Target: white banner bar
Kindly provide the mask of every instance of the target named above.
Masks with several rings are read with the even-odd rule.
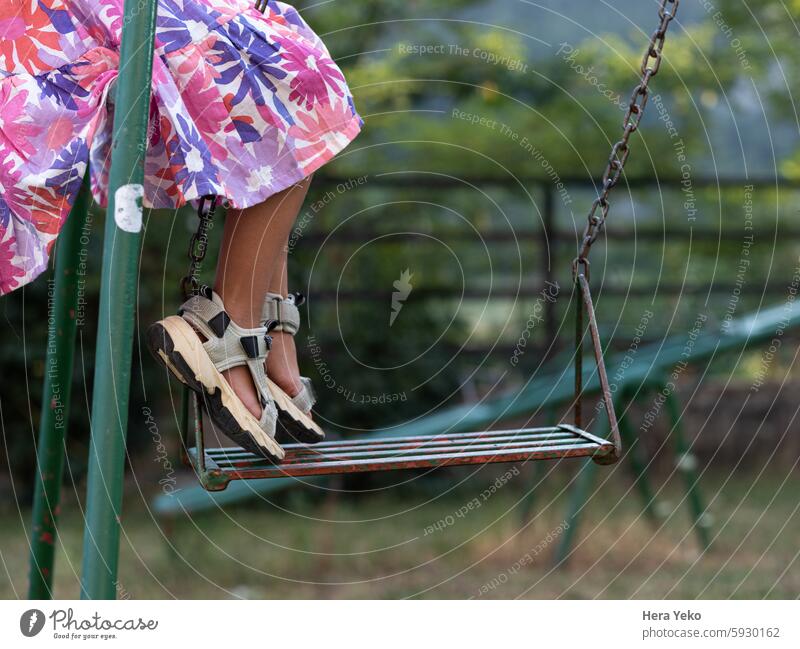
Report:
[[[88,646],[98,644],[117,647],[173,647],[180,649],[195,641],[200,646],[261,646],[294,648],[367,647],[409,649],[415,647],[455,647],[474,648],[563,646],[610,647],[617,649],[642,646],[755,647],[800,647],[800,602],[794,601],[405,601],[126,601],[110,602],[57,601],[53,602],[0,601],[0,636],[3,647]]]

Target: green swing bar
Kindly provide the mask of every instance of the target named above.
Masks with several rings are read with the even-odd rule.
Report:
[[[283,463],[274,466],[237,449],[205,449],[199,398],[185,398],[183,426],[184,454],[208,489],[223,489],[232,479],[296,476],[590,456],[599,464],[615,463],[621,455],[621,441],[606,374],[589,285],[589,249],[602,231],[609,209],[608,195],[620,178],[629,153],[628,137],[637,130],[647,101],[649,80],[659,71],[666,31],[678,8],[679,0],[660,0],[658,28],[651,37],[641,65],[641,79],[633,93],[625,118],[623,136],[613,147],[602,181],[602,188],[589,213],[579,254],[573,265],[576,292],[575,422],[544,428],[383,439],[327,442],[313,447],[291,446]],[[141,188],[143,184],[157,0],[126,0],[116,104],[129,109],[115,111],[109,193],[108,218],[105,229],[94,384],[81,587],[82,599],[114,599],[116,594],[122,492],[136,294],[141,238]],[[39,446],[33,530],[31,549],[29,597],[51,598],[58,490],[63,464],[64,428],[57,428],[53,417],[43,417]],[[584,431],[581,426],[582,354],[586,314],[611,440],[600,439]],[[74,323],[55,337],[51,357],[63,376],[71,376]],[[66,272],[57,276],[56,293],[64,293],[58,307],[66,310],[75,292],[68,272],[74,252],[66,242],[58,247]],[[117,220],[117,197],[127,197],[126,218]],[[70,217],[77,222],[85,216],[86,206],[77,204]],[[189,445],[189,421],[195,433],[194,445]],[[131,195],[136,200],[131,220]],[[259,0],[255,7],[263,10],[264,2]]]

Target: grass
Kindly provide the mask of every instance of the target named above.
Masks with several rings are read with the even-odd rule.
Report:
[[[661,490],[665,520],[656,525],[645,518],[629,480],[622,472],[601,470],[597,488],[584,509],[576,546],[567,569],[553,570],[552,554],[563,534],[566,492],[575,472],[548,464],[544,476],[525,468],[484,501],[479,495],[509,468],[486,470],[472,476],[468,470],[452,470],[433,480],[413,480],[413,474],[396,474],[359,495],[335,495],[310,487],[265,501],[163,522],[155,521],[138,489],[128,488],[123,521],[118,593],[120,598],[517,598],[796,598],[800,593],[800,515],[798,511],[799,475],[776,468],[754,474],[706,476],[702,486],[714,517],[712,550],[703,554],[691,529],[679,482],[671,481]],[[0,598],[25,597],[29,511],[9,508],[2,512]],[[56,596],[64,599],[78,596],[82,534],[80,509],[76,501],[65,503],[57,559]],[[535,485],[534,519],[525,518],[522,498]],[[464,510],[476,495],[482,504]]]

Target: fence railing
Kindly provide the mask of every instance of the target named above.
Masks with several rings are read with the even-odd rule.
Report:
[[[521,186],[537,200],[536,212],[532,214],[529,226],[515,230],[479,230],[481,241],[489,244],[517,242],[531,250],[548,253],[537,255],[542,260],[537,273],[538,282],[513,288],[492,288],[492,296],[499,298],[536,298],[554,278],[554,271],[569,267],[580,234],[577,229],[567,229],[558,223],[558,190],[549,179],[533,178],[513,180],[489,177],[449,178],[444,175],[389,174],[370,177],[369,186],[391,190],[466,191],[471,187],[514,189],[522,195]],[[613,205],[606,235],[612,240],[670,244],[669,239],[680,240],[690,237],[693,242],[742,243],[742,232],[735,227],[714,227],[700,223],[692,225],[676,225],[681,207],[681,178],[675,177],[628,177],[621,190],[629,189],[635,202],[637,192],[648,191],[662,192],[666,195],[665,220],[656,227],[636,226],[615,217]],[[732,281],[729,274],[715,277],[712,287],[699,276],[689,283],[659,279],[658,295],[665,299],[694,295],[727,296],[733,294],[772,297],[776,298],[786,293],[786,283],[781,275],[764,282],[749,281],[743,284]],[[717,190],[720,199],[735,190],[773,191],[779,192],[800,190],[800,179],[692,176],[691,183],[693,193]],[[333,240],[329,239],[330,231],[312,230],[302,235],[301,242],[303,246],[331,245],[352,246],[375,240],[374,245],[381,245],[382,230],[339,231]],[[463,299],[485,299],[486,291],[469,287],[429,286],[415,290],[414,300],[458,298]],[[320,290],[314,294],[314,301],[344,300],[386,302],[386,290],[345,290]],[[544,306],[545,341],[541,350],[557,348],[559,304],[547,301]],[[648,297],[653,295],[653,286],[619,285],[603,277],[602,296]],[[800,240],[800,211],[795,210],[796,219],[780,224],[780,241]],[[586,178],[562,178],[563,185],[573,190],[584,192],[588,203],[597,184]],[[347,177],[319,175],[315,181],[315,192],[349,181]],[[474,240],[475,232],[447,232],[448,241],[467,243]],[[507,352],[504,346],[494,344],[495,351]],[[469,351],[481,354],[486,350],[477,348]],[[626,197],[619,195],[616,202],[621,204]],[[582,213],[576,200],[575,212]],[[781,199],[780,204],[790,205],[789,201]],[[671,210],[677,215],[671,222]],[[770,205],[770,212],[775,213],[775,206]]]

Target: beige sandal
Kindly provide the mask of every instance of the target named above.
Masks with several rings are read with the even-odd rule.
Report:
[[[271,341],[266,327],[246,329],[239,326],[228,316],[221,298],[207,287],[203,287],[202,294],[191,297],[180,308],[178,316],[171,316],[150,326],[147,332],[147,343],[152,353],[175,377],[202,396],[205,407],[213,423],[227,436],[246,450],[275,461],[283,459],[284,451],[275,439],[277,412],[266,377],[265,364]],[[223,375],[223,371],[244,365],[248,367],[262,406],[262,416],[258,420],[241,401]]]
[[[267,384],[278,410],[278,422],[276,438],[280,443],[293,442],[312,444],[322,441],[325,437],[324,431],[311,419],[310,413],[317,400],[309,377],[300,377],[302,388],[296,396],[290,397],[285,391],[272,381],[267,378]],[[304,300],[302,294],[296,293],[284,297],[275,293],[267,293],[262,312],[262,320],[270,331],[284,332],[294,336],[300,327],[300,313],[298,307]]]

